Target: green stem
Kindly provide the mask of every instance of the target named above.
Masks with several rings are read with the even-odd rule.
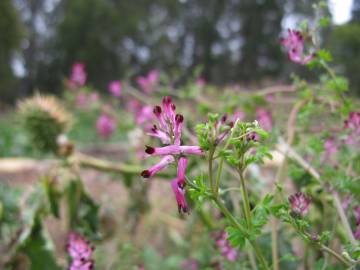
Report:
[[[143,170],[143,168],[139,166],[136,165],[126,164],[119,162],[113,162],[101,159],[96,158],[81,153],[77,153],[73,155],[68,159],[69,164],[81,166],[95,169],[100,171],[109,172],[121,173],[130,174],[138,174],[140,175]],[[165,176],[167,175],[163,173],[159,175]]]
[[[215,190],[214,195],[217,196],[218,196],[220,183],[220,180],[222,172],[223,165],[224,161],[224,157],[221,157],[219,163],[218,167],[217,172],[215,183]]]
[[[215,150],[213,145],[209,151],[208,164],[208,171],[210,187],[211,191],[215,194],[214,190],[213,175],[213,157]]]
[[[274,218],[272,218],[271,223],[271,230],[272,248],[272,260],[273,270],[279,270],[279,265],[278,248],[278,238],[277,233],[278,223],[276,219]]]
[[[257,241],[249,241],[251,244],[259,261],[262,266],[262,268],[266,270],[270,270],[270,268],[269,268],[265,259],[257,243],[255,242]]]
[[[243,199],[243,205],[246,221],[249,229],[253,228],[252,227],[251,215],[250,206],[248,195],[245,183],[245,179],[244,179],[242,170],[240,170],[239,173],[241,185],[241,191]]]
[[[320,249],[330,254],[338,260],[347,266],[350,267],[352,266],[352,264],[346,260],[339,254],[330,248],[328,248],[328,247],[324,245],[320,245]]]
[[[220,179],[222,174],[223,165],[224,161],[224,156],[221,156],[219,163],[216,177],[215,188],[215,193],[214,191],[215,196],[218,196],[220,183]],[[224,146],[223,150],[225,150],[228,148],[233,137],[233,130],[231,130],[231,133],[229,137],[226,142],[225,146]],[[237,124],[238,120],[235,121],[234,128]]]
[[[241,188],[243,199],[243,204],[246,221],[249,229],[253,228],[252,227],[252,223],[249,198],[246,187],[245,180],[243,176],[243,171],[239,170],[240,181],[241,183]],[[248,240],[251,244],[260,263],[264,269],[269,269],[269,267],[268,267],[265,259],[260,248],[255,240]]]

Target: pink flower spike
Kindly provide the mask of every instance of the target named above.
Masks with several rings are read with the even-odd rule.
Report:
[[[68,239],[67,250],[69,254],[73,259],[80,258],[89,259],[92,255],[94,248],[95,247],[90,246],[88,242],[85,240],[83,236],[75,232],[73,232],[69,234]]]
[[[153,176],[158,172],[163,169],[167,167],[167,166],[175,161],[174,157],[170,155],[166,155],[168,156],[163,157],[160,162],[155,165],[149,169],[148,170],[144,170],[141,174],[141,176],[145,178],[149,178]]]
[[[288,55],[289,59],[295,63],[299,64],[304,65],[310,62],[315,56],[315,54],[313,53],[306,55],[304,55],[304,39],[302,34],[300,31],[292,30],[289,29],[287,38],[282,38],[281,40],[281,44],[286,47],[287,47],[288,51]]]
[[[303,217],[308,213],[310,204],[311,203],[311,199],[303,194],[302,192],[298,192],[288,197],[288,199],[291,205],[292,213],[298,216]]]
[[[81,92],[77,95],[76,100],[77,106],[81,107],[85,107],[87,103],[87,97],[86,93]]]
[[[178,205],[178,209],[179,213],[183,212],[184,213],[189,213],[189,208],[186,202],[185,197],[185,192],[184,185],[178,183],[178,179],[175,179],[171,181],[171,185],[176,198],[176,199]]]
[[[111,94],[115,97],[120,97],[122,92],[122,86],[120,81],[116,80],[117,81],[111,81],[109,84],[108,89]]]
[[[206,84],[206,83],[205,79],[200,77],[200,79],[199,77],[196,81],[196,86],[199,88],[203,88]]]
[[[148,83],[152,86],[156,85],[158,83],[159,79],[159,71],[157,70],[152,70],[148,73],[147,77]]]
[[[83,63],[79,62],[75,63],[74,63],[72,67],[72,73],[71,71],[70,81],[78,87],[80,87],[84,86],[86,82],[87,76],[85,69],[85,65]]]
[[[338,146],[336,143],[334,138],[327,138],[324,143],[324,152],[322,153],[321,162],[323,163],[329,160],[333,154],[334,155],[338,150]]]
[[[153,118],[152,107],[148,105],[141,107],[141,109],[137,112],[136,117],[136,123],[140,125],[145,123],[147,124],[148,122],[153,120]]]
[[[177,177],[178,183],[182,184],[183,186],[185,183],[185,176],[187,165],[188,159],[184,157],[180,157],[178,163],[178,168]]]
[[[95,103],[96,102],[99,100],[99,96],[98,93],[94,92],[91,92],[89,96],[90,101]]]
[[[261,128],[268,132],[270,132],[272,129],[272,116],[271,112],[264,110],[266,109],[261,108],[257,108],[256,111],[256,118],[259,123],[261,127]]]
[[[173,123],[175,119],[175,113],[176,107],[172,102],[172,100],[170,96],[165,96],[164,98],[163,96],[162,103],[163,107],[165,116],[166,116],[167,120]]]
[[[104,113],[98,118],[98,119],[96,123],[96,127],[98,135],[103,138],[105,139],[109,139],[115,130],[116,124],[115,119]]]

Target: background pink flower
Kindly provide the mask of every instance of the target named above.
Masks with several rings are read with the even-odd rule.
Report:
[[[96,127],[98,135],[103,138],[106,139],[110,138],[114,131],[115,131],[116,123],[114,118],[105,113],[103,113],[98,119],[96,123]]]
[[[87,74],[85,70],[85,64],[84,64],[80,62],[73,63],[72,70],[70,78],[70,81],[73,85],[77,87],[81,87],[85,85],[87,77]]]
[[[108,89],[111,94],[115,97],[120,97],[122,92],[122,86],[120,81],[116,80],[117,81],[111,81],[109,84]]]

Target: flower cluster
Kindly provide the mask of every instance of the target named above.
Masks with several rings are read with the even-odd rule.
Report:
[[[115,130],[116,126],[116,122],[114,118],[105,112],[101,114],[96,123],[96,127],[98,135],[103,138],[108,140]]]
[[[70,264],[69,270],[90,270],[94,268],[94,261],[91,259],[94,249],[93,245],[92,247],[89,242],[85,240],[83,236],[75,232],[73,232],[69,234],[68,239],[67,249],[68,253],[72,259],[71,266]]]
[[[159,80],[159,72],[156,70],[152,70],[146,75],[148,76],[140,76],[136,78],[136,81],[141,88],[145,93],[149,94],[155,90],[155,86],[158,84]]]
[[[220,251],[222,256],[226,258],[228,260],[234,262],[232,261],[236,261],[238,254],[237,250],[231,247],[230,242],[226,239],[228,238],[228,234],[227,232],[223,232],[220,237],[216,242],[216,246],[218,247]]]
[[[272,129],[273,124],[272,121],[272,116],[271,112],[266,110],[262,108],[257,108],[256,111],[256,118],[259,123],[259,124],[261,127],[263,129],[268,132],[270,132]]]
[[[335,153],[338,152],[339,148],[339,146],[335,139],[336,138],[330,137],[326,139],[324,143],[324,151],[322,154],[321,158],[321,162],[324,163],[330,161]]]
[[[347,120],[345,120],[345,128],[348,129],[349,133],[347,138],[346,141],[347,144],[354,144],[356,141],[356,137],[357,139],[360,135],[360,112],[350,112]]]
[[[85,70],[85,66],[84,64],[80,62],[77,62],[73,64],[71,74],[69,82],[68,80],[68,85],[70,89],[76,89],[85,85],[87,77],[87,74]]]
[[[153,112],[159,123],[159,126],[154,125],[148,135],[159,138],[166,146],[160,147],[156,147],[146,146],[145,152],[150,155],[155,155],[162,156],[162,159],[157,164],[141,173],[144,178],[149,178],[155,175],[156,173],[165,168],[170,164],[176,161],[178,162],[178,168],[177,177],[171,181],[171,186],[177,201],[179,212],[187,213],[189,209],[185,199],[185,176],[187,164],[187,159],[186,155],[191,154],[200,155],[204,154],[202,150],[199,146],[193,146],[181,145],[181,138],[184,119],[183,115],[175,113],[176,107],[169,96],[165,96],[162,101],[162,107],[158,106],[154,107]]]
[[[298,192],[294,194],[290,196],[289,196],[288,200],[289,200],[291,207],[292,212],[291,210],[292,215],[296,216],[303,217],[308,213],[310,204],[311,203],[311,199],[301,192]]]
[[[96,103],[99,99],[99,97],[98,93],[94,92],[89,93],[85,92],[81,92],[77,95],[76,99],[76,103],[78,106],[79,107],[85,108],[86,107],[90,104],[92,103]]]
[[[288,55],[289,59],[295,63],[299,64],[304,65],[308,63],[314,58],[315,54],[313,53],[306,55],[304,53],[304,39],[303,34],[299,31],[288,29],[288,34],[287,38],[282,38],[281,40],[281,44],[286,47],[287,47],[288,51]]]
[[[111,81],[109,84],[108,89],[111,94],[115,97],[120,97],[122,92],[122,86],[120,81],[116,80],[117,81]]]
[[[190,258],[188,259],[183,261],[180,266],[182,267],[182,269],[194,270],[198,270],[199,268],[199,263],[196,259]]]

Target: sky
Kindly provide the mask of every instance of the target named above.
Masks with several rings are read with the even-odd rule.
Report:
[[[333,22],[336,24],[341,24],[345,23],[349,21],[351,16],[351,12],[352,0],[330,0],[328,1],[330,9],[330,10],[333,16]]]

